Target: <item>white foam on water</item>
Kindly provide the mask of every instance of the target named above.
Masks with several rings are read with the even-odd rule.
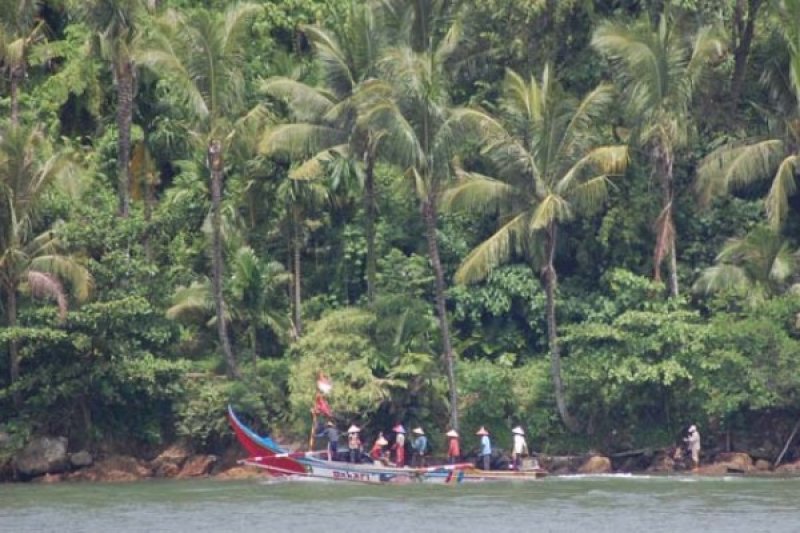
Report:
[[[549,476],[550,479],[581,480],[590,479],[655,479],[663,476],[656,476],[644,474],[622,473],[609,473],[605,474],[575,474],[557,475]]]

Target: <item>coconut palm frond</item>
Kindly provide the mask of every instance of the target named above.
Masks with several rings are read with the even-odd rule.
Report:
[[[463,27],[460,19],[455,19],[450,25],[446,33],[439,42],[434,51],[434,60],[439,64],[445,64],[455,53],[459,48],[462,38]]]
[[[455,185],[446,190],[441,199],[443,210],[455,210],[491,212],[497,211],[503,205],[510,203],[512,198],[519,196],[520,191],[509,184],[475,173],[460,173],[460,179]]]
[[[559,151],[564,155],[570,155],[577,140],[581,138],[582,134],[595,124],[597,120],[603,116],[613,101],[614,95],[614,90],[612,84],[601,83],[590,92],[582,99],[573,113],[568,125],[565,129],[563,136],[566,142],[562,143]]]
[[[783,242],[781,247],[775,255],[769,268],[768,278],[772,281],[779,284],[785,284],[794,274],[797,270],[798,266],[798,262],[796,256],[790,249],[788,243]]]
[[[50,274],[60,280],[67,281],[75,298],[80,301],[86,300],[89,296],[94,280],[88,269],[71,256],[53,254],[51,255],[44,255],[32,258],[30,264],[30,269]]]
[[[352,94],[357,83],[344,51],[334,36],[326,30],[317,26],[302,26],[314,49],[314,54],[322,69],[326,85],[330,87],[339,95]]]
[[[606,175],[600,175],[591,178],[576,186],[571,192],[570,196],[577,208],[583,212],[588,214],[596,212],[604,205],[608,197],[609,188],[614,185]]]
[[[280,125],[269,128],[265,131],[259,144],[259,151],[268,155],[281,155],[296,158],[304,158],[319,152],[324,149],[341,144],[347,141],[346,133],[337,128],[307,123],[293,123]]]
[[[49,298],[57,302],[59,309],[59,316],[62,321],[65,320],[68,307],[66,294],[61,283],[52,275],[48,273],[32,270],[28,270],[27,275],[27,283],[32,297],[37,298]]]
[[[198,282],[194,282],[188,287],[178,287],[175,292],[172,299],[172,306],[167,309],[166,313],[166,317],[172,320],[193,320],[199,315],[205,317],[214,314],[214,303],[212,298],[210,284],[208,280]]]
[[[183,94],[185,100],[194,114],[200,117],[206,117],[211,114],[205,98],[198,85],[194,83],[191,75],[177,55],[171,48],[152,48],[139,50],[134,54],[135,62],[157,73],[164,73],[174,83],[173,88]]]
[[[456,149],[472,143],[485,145],[494,141],[505,138],[507,134],[502,124],[493,117],[481,110],[469,108],[457,108],[450,112],[447,119],[440,128],[435,141],[434,152],[449,160],[451,155],[455,153]]]
[[[706,69],[707,64],[711,61],[724,56],[727,50],[727,44],[716,29],[709,26],[703,26],[696,34],[694,40],[691,57],[687,65],[687,71],[689,79],[692,83],[696,83],[699,77]]]
[[[789,208],[788,199],[796,190],[796,177],[797,173],[800,168],[800,156],[793,155],[784,159],[779,165],[774,177],[768,194],[765,200],[767,215],[769,221],[773,228],[780,228],[787,216]]]
[[[263,81],[260,87],[261,91],[274,98],[284,100],[294,115],[300,122],[313,121],[329,112],[335,104],[334,100],[322,90],[308,85],[299,81],[284,77],[274,77]]]
[[[242,2],[227,8],[224,14],[224,22],[221,37],[223,57],[229,58],[236,57],[240,55],[241,46],[249,36],[250,26],[254,18],[264,10],[263,6],[254,3]]]
[[[785,143],[781,140],[773,139],[754,142],[729,143],[715,150],[704,158],[698,166],[695,188],[701,203],[706,206],[713,197],[726,193],[738,187],[748,185],[754,181],[769,178],[775,171],[785,154],[786,148]]]
[[[611,146],[601,146],[593,149],[571,166],[567,172],[557,182],[554,189],[558,194],[568,194],[572,188],[580,186],[583,182],[583,177],[589,174],[594,180],[599,174],[605,177],[622,175],[626,171],[629,160],[629,154],[627,145],[615,145]]]
[[[507,261],[510,257],[515,246],[520,246],[521,241],[525,238],[529,218],[526,213],[521,213],[502,226],[498,231],[471,251],[461,264],[454,277],[455,282],[461,284],[468,284],[480,281],[486,278],[493,269]]]
[[[543,229],[556,222],[564,222],[572,219],[573,215],[572,206],[560,195],[551,193],[544,197],[534,210],[530,223],[531,232]]]
[[[503,98],[501,104],[506,113],[512,116],[525,117],[526,120],[535,122],[542,120],[542,111],[545,106],[543,89],[532,75],[528,83],[524,78],[512,69],[506,69],[503,85]],[[543,81],[549,79],[549,65],[545,65],[543,76]]]
[[[749,287],[750,283],[744,270],[738,266],[727,264],[720,264],[705,269],[701,275],[694,284],[692,288],[693,292],[701,294],[712,294],[718,292]]]
[[[40,234],[32,239],[24,245],[24,253],[29,257],[56,254],[60,252],[60,243],[55,231],[51,229]]]
[[[359,121],[359,126],[367,130],[381,133],[381,139],[379,150],[386,158],[403,168],[407,168],[424,164],[425,156],[414,129],[411,124],[397,107],[395,103],[389,100],[383,100],[363,109]]]
[[[289,173],[289,178],[297,180],[308,180],[325,178],[326,172],[326,167],[334,158],[349,157],[349,149],[348,145],[338,145],[319,152],[299,165],[291,169]]]
[[[620,73],[625,80],[629,91],[629,104],[635,109],[645,109],[650,104],[657,105],[665,96],[668,80],[668,63],[664,61],[663,46],[643,22],[630,28],[621,24],[607,21],[601,23],[593,35],[591,45],[614,62],[623,63],[628,67]]]

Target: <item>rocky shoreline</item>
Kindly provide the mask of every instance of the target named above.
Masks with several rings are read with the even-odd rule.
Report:
[[[120,454],[106,454],[95,457],[85,449],[69,454],[66,437],[41,437],[31,441],[24,449],[0,467],[0,482],[126,482],[150,479],[188,479],[192,478],[243,479],[267,476],[261,469],[239,465],[238,460],[243,458],[242,451],[235,446],[221,456],[193,453],[189,446],[176,443],[165,448],[151,460]],[[596,453],[567,456],[538,455],[539,463],[553,475],[630,473],[635,474],[666,474],[688,472],[686,464],[674,455],[674,449],[643,449],[606,456]],[[800,476],[800,458],[774,468],[766,459],[755,458],[745,452],[717,452],[706,459],[694,475],[717,476],[732,474],[766,476]],[[506,458],[499,454],[496,461],[501,465]]]

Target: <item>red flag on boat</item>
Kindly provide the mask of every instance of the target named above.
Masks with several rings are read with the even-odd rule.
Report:
[[[330,393],[332,389],[332,383],[328,377],[322,372],[319,372],[317,382],[317,387],[320,393],[326,395]]]
[[[322,414],[329,418],[333,417],[332,411],[329,405],[323,396],[319,391],[316,395],[314,409],[317,413]]]

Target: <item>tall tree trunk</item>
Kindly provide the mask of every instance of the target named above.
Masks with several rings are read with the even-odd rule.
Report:
[[[737,0],[733,15],[734,35],[734,69],[731,80],[731,90],[730,103],[733,112],[738,106],[747,69],[749,55],[753,39],[756,19],[763,0]],[[747,4],[747,12],[745,16],[745,4]]]
[[[366,250],[366,267],[367,297],[370,304],[374,304],[375,296],[376,262],[375,239],[375,228],[376,212],[375,197],[374,168],[375,162],[373,153],[369,150],[366,155],[365,168],[364,199],[365,217],[365,228],[367,249]]]
[[[256,326],[254,324],[255,321],[253,320],[250,327],[250,332],[251,348],[253,355],[254,370],[258,369],[257,368],[258,359],[258,334]]]
[[[23,66],[19,65],[13,65],[10,70],[10,95],[11,117],[11,122],[16,127],[19,123],[19,87],[25,76],[25,70]]]
[[[17,307],[16,292],[14,286],[6,286],[6,323],[9,328],[15,327],[17,323]],[[18,381],[20,374],[20,364],[18,346],[16,340],[10,340],[8,344],[9,355],[10,381],[12,385]],[[20,405],[20,399],[16,392],[14,396],[14,401],[16,405]]]
[[[222,252],[221,219],[221,208],[223,169],[223,161],[222,146],[220,140],[212,140],[208,145],[207,160],[211,175],[212,223],[212,287],[216,313],[218,334],[225,359],[229,376],[239,379],[241,378],[231,346],[227,330],[227,323],[224,315],[225,305],[222,288],[222,283],[224,272],[224,266]]]
[[[455,361],[452,347],[446,308],[445,295],[446,289],[436,234],[437,224],[437,215],[435,198],[430,195],[422,202],[422,212],[426,230],[426,235],[430,259],[435,275],[435,301],[442,337],[442,344],[443,354],[450,395],[450,424],[453,429],[458,430],[459,425],[458,404],[458,396],[455,375]]]
[[[292,243],[293,265],[292,264],[293,278],[293,301],[295,329],[297,338],[302,336],[303,329],[301,309],[302,304],[301,281],[302,283],[301,265],[302,231],[300,227],[301,223],[299,209],[296,207],[292,207],[292,230],[293,234]]]
[[[655,171],[662,190],[662,210],[657,222],[657,236],[654,254],[654,280],[660,281],[661,263],[664,257],[669,256],[669,277],[668,282],[670,297],[675,298],[679,295],[679,285],[677,269],[677,259],[676,230],[674,222],[674,183],[673,168],[674,160],[671,147],[665,145],[663,141],[659,141],[653,148],[652,154],[655,167]]]
[[[554,258],[557,240],[557,226],[551,223],[546,230],[546,264],[542,272],[546,295],[546,312],[548,343],[550,351],[551,365],[551,377],[553,381],[556,404],[559,415],[565,425],[570,431],[575,432],[579,430],[578,423],[569,412],[562,379],[560,349],[557,329],[556,306],[557,273],[554,264]]]
[[[116,118],[118,130],[117,157],[118,189],[119,211],[120,216],[125,217],[129,216],[130,202],[130,187],[132,179],[130,165],[131,143],[131,132],[133,105],[134,68],[132,62],[126,58],[113,62],[114,75],[117,93],[117,107]]]
[[[670,295],[673,299],[679,296],[679,290],[677,266],[676,228],[674,222],[674,187],[673,164],[673,156],[672,151],[668,149],[663,149],[663,168],[662,172],[663,179],[662,183],[663,201],[664,208],[666,211],[666,222],[671,229],[669,240],[669,287]]]

